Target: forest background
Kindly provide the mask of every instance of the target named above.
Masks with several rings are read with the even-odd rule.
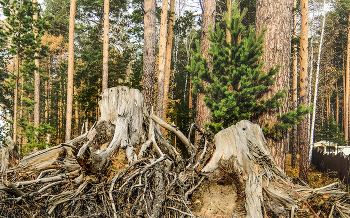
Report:
[[[203,42],[203,33],[216,22],[223,27],[224,15],[232,5],[230,1],[212,1],[206,0],[197,2],[181,1],[162,2],[133,0],[110,0],[107,14],[105,0],[75,0],[75,17],[71,16],[72,2],[67,0],[45,0],[41,2],[26,0],[1,0],[0,39],[0,131],[0,141],[4,141],[6,135],[11,135],[23,154],[30,152],[36,147],[41,149],[61,143],[88,131],[99,118],[98,102],[101,92],[105,89],[103,71],[108,68],[107,87],[126,86],[142,90],[145,96],[146,74],[145,62],[149,63],[149,59],[145,59],[146,34],[149,27],[145,17],[148,2],[152,2],[155,7],[153,69],[151,100],[157,115],[176,126],[184,133],[188,133],[192,122],[198,121],[201,125],[211,120],[207,114],[207,120],[197,118],[204,114],[200,108],[200,93],[193,92],[193,74],[189,68],[196,46],[196,40]],[[263,57],[268,68],[282,64],[281,72],[287,77],[287,89],[283,112],[295,110],[300,103],[312,108],[312,101],[315,107],[315,133],[312,132],[312,115],[305,116],[305,123],[296,128],[292,127],[282,130],[280,138],[270,137],[269,142],[279,147],[271,152],[278,160],[279,165],[284,168],[286,152],[292,152],[295,158],[300,148],[308,150],[313,141],[324,140],[334,141],[346,145],[349,135],[349,74],[350,0],[330,1],[311,0],[305,3],[309,6],[306,15],[309,21],[306,49],[302,44],[302,20],[305,1],[288,1],[287,44],[278,45],[287,51],[287,61],[281,60],[274,63]],[[265,1],[261,0],[243,0],[238,2],[240,11],[247,9],[245,18],[241,21],[245,27],[253,26],[259,34],[266,23],[262,23],[261,8]],[[72,20],[75,24],[74,43],[74,56],[69,55],[69,24]],[[281,2],[277,1],[266,6],[270,10],[268,15],[283,20],[276,6]],[[180,151],[184,145],[172,133],[164,132]],[[69,58],[74,58],[73,79],[69,79]],[[212,12],[214,20],[208,25],[205,15],[208,11]],[[108,58],[105,62],[104,46],[108,35]],[[158,88],[160,80],[162,76],[169,88]],[[67,108],[67,99],[72,94],[72,109]],[[265,45],[265,54],[272,54],[276,52]],[[267,124],[252,116],[249,120],[263,124]],[[69,89],[69,81],[73,81],[72,93]],[[165,102],[160,111],[158,107],[160,101]],[[306,69],[303,64],[301,60],[307,61]],[[159,89],[163,96],[159,101]],[[106,35],[106,20],[109,21]],[[280,84],[277,76],[275,84]],[[301,74],[304,69],[306,77]],[[305,85],[305,79],[310,82]]]

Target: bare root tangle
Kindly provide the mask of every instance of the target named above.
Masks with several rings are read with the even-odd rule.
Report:
[[[269,154],[260,128],[248,121],[243,121],[215,135],[194,123],[190,131],[197,130],[201,136],[195,148],[185,135],[176,127],[168,124],[153,114],[149,115],[143,104],[140,92],[126,87],[105,89],[100,102],[101,118],[87,133],[57,146],[25,156],[17,165],[10,164],[2,166],[2,175],[0,187],[0,217],[155,217],[201,217],[201,213],[193,210],[195,206],[192,197],[201,194],[195,193],[204,186],[214,183],[224,186],[234,186],[238,196],[236,199],[237,207],[229,213],[219,205],[217,206],[226,216],[257,217],[300,217],[312,215],[312,210],[317,214],[349,217],[349,200],[346,193],[339,191],[337,183],[320,189],[312,189],[303,185],[294,184],[277,166]],[[189,158],[184,158],[160,132],[155,123],[175,133],[187,147]],[[126,162],[120,166],[113,165],[117,159]],[[9,160],[5,149],[3,153],[5,163]]]

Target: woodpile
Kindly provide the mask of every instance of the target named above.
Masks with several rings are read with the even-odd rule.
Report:
[[[301,182],[296,184],[278,167],[268,151],[265,139],[259,126],[244,120],[215,135],[194,123],[189,132],[198,131],[201,137],[196,148],[189,139],[174,126],[168,124],[153,114],[149,115],[143,104],[141,93],[137,90],[124,87],[106,89],[99,104],[101,113],[99,121],[86,133],[70,141],[51,148],[24,156],[19,162],[8,160],[16,158],[15,146],[8,139],[8,145],[2,149],[2,157],[0,193],[0,217],[206,217],[210,216],[237,217],[350,217],[350,202],[348,194],[340,190],[338,183],[314,190]],[[223,210],[216,214],[206,215],[202,213],[204,205],[196,208],[195,196],[200,196],[205,187],[209,187],[213,184],[234,187],[238,197],[232,201],[236,204],[235,209],[228,211]],[[188,157],[183,157],[170,142],[165,139],[155,123],[172,132],[185,144],[188,153]],[[120,155],[125,155],[126,163],[119,163],[119,169],[115,165],[115,160]]]

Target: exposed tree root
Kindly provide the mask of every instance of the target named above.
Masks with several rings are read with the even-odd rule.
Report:
[[[239,217],[305,217],[313,214],[312,209],[317,216],[326,217],[331,214],[335,217],[349,217],[350,213],[348,195],[338,189],[338,183],[318,189],[312,189],[304,185],[295,184],[279,169],[269,153],[261,129],[247,121],[243,121],[221,132],[214,137],[212,133],[197,125],[191,125],[202,135],[197,148],[193,146],[189,139],[174,126],[169,125],[153,114],[149,115],[143,106],[141,94],[136,90],[120,87],[106,90],[100,103],[101,118],[87,133],[68,142],[24,157],[17,166],[4,170],[0,186],[0,217],[155,217],[193,217],[200,216],[195,211],[191,196],[195,195],[199,187],[215,182],[220,185],[234,185],[237,192],[237,209],[232,211],[220,210],[227,215]],[[190,157],[185,158],[164,138],[154,122],[175,133],[186,146]],[[116,172],[111,160],[121,153],[125,153],[128,164]]]

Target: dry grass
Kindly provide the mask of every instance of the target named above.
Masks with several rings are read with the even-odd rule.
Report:
[[[318,188],[331,184],[335,182],[339,182],[339,178],[332,178],[327,175],[327,173],[324,173],[317,171],[317,169],[312,165],[309,171],[309,185],[314,188]],[[291,154],[287,154],[286,157],[286,165],[285,170],[286,174],[294,178],[299,178],[299,155],[298,157],[296,167],[294,170],[291,166]]]

